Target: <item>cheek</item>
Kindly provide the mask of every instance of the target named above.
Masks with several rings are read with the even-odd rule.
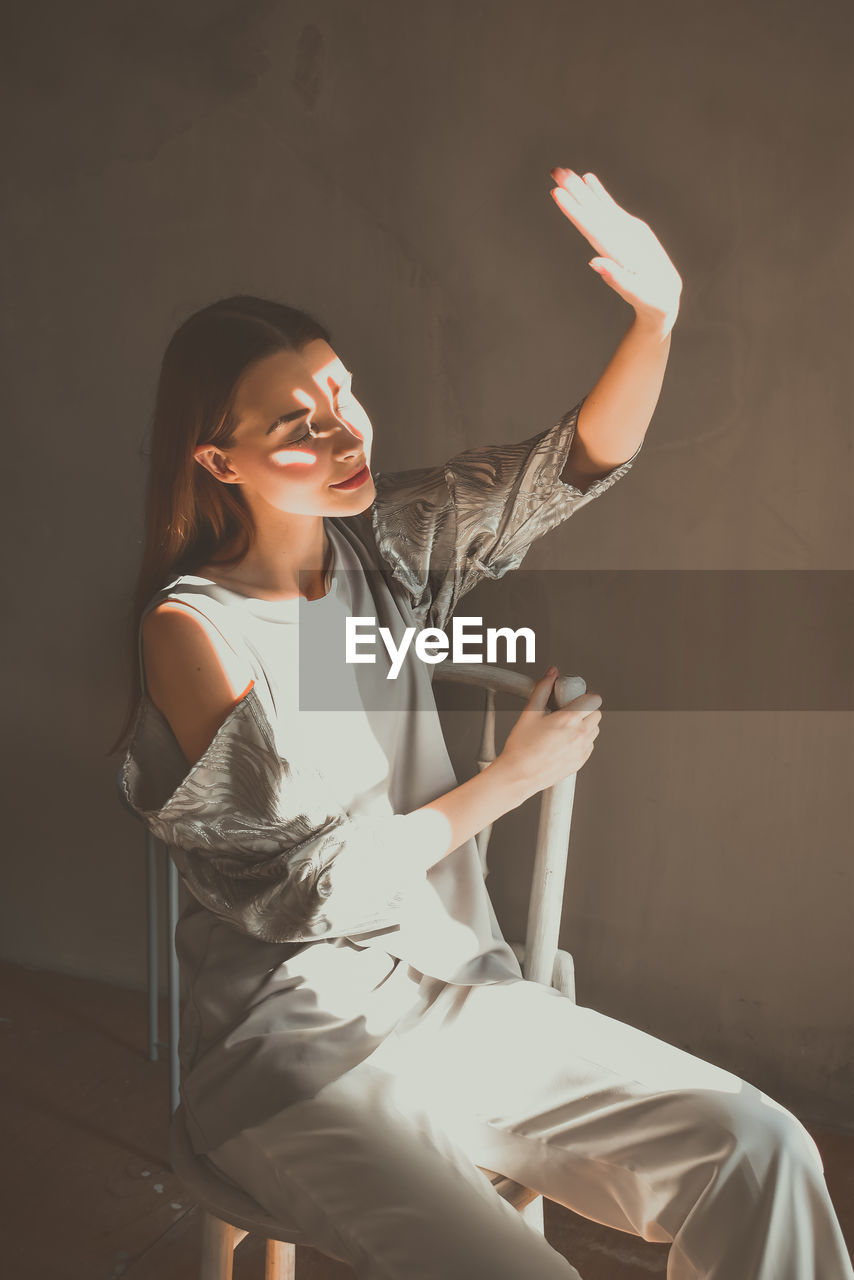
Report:
[[[269,457],[269,465],[274,471],[297,479],[311,476],[315,469],[318,460],[313,453],[295,448],[275,450]]]
[[[353,431],[361,437],[362,445],[365,452],[369,454],[372,446],[373,436],[373,432],[371,424],[369,422],[365,424],[354,424]]]
[[[365,446],[370,445],[373,435],[373,431],[372,424],[367,414],[364,410],[359,409],[348,416],[346,415],[348,424],[353,432],[360,436]]]

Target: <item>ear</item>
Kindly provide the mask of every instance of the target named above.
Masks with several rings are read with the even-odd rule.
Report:
[[[218,480],[224,483],[239,483],[239,477],[230,465],[225,454],[213,445],[201,445],[194,450],[194,459],[206,469]]]

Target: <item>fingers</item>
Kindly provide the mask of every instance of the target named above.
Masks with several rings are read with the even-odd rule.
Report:
[[[552,175],[557,184],[549,193],[562,212],[585,237],[597,253],[609,256],[614,256],[613,246],[609,247],[605,241],[609,223],[613,221],[610,209],[592,188],[587,188],[583,181],[570,171],[554,169]],[[555,174],[564,174],[569,176],[558,178]]]
[[[568,180],[573,171],[567,167],[555,166],[550,171],[551,178],[561,187],[566,188]]]
[[[556,667],[550,667],[548,671],[536,682],[527,702],[525,710],[534,711],[541,713],[545,711],[553,685],[558,673]]]
[[[604,702],[600,694],[587,691],[568,703],[562,708],[550,714],[562,717],[569,722],[582,720],[597,723],[601,718],[600,708]],[[556,669],[552,667],[536,682],[525,707],[525,711],[533,711],[541,714],[545,713],[553,685],[558,673]]]
[[[584,180],[589,188],[602,198],[605,202],[614,207],[619,207],[595,174],[591,173],[584,174]]]
[[[585,181],[576,172],[569,168],[556,166],[550,171],[550,175],[560,188],[583,200],[589,191]]]
[[[602,713],[598,706],[587,709],[572,709],[570,705],[552,714],[549,718],[549,723],[558,732],[571,730],[586,737],[590,736],[595,737],[599,733],[602,717]]]
[[[588,197],[592,195],[594,199],[602,201],[611,208],[620,208],[607,191],[596,175],[590,172],[580,176],[569,168],[555,166],[550,172],[550,177],[564,190],[582,202]]]
[[[556,714],[561,714],[567,719],[574,719],[585,718],[592,714],[597,713],[603,702],[601,696],[588,690],[571,701]]]

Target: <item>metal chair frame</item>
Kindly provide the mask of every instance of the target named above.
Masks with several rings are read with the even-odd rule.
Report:
[[[166,845],[156,839],[152,832],[146,830],[148,1040],[149,1060],[158,1061],[160,1049],[168,1051],[169,1069],[169,1094],[170,1116],[179,1106],[180,1072],[178,1054],[180,1011],[180,977],[175,938],[179,909],[180,881],[176,865]],[[167,905],[166,922],[168,941],[167,968],[168,1007],[168,1038],[163,1042],[159,1037],[159,909],[157,864],[159,854],[165,868]]]

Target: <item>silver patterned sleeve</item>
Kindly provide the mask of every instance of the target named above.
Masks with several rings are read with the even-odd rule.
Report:
[[[271,727],[253,687],[229,713],[201,758],[188,770],[179,764],[169,725],[149,700],[143,701],[120,777],[125,800],[155,836],[167,845],[190,891],[205,907],[243,932],[268,942],[299,942],[398,928],[400,916],[425,882],[427,869],[444,853],[444,826],[427,815],[386,813],[353,815],[331,807],[320,773],[283,759],[276,751]]]
[[[555,425],[519,443],[475,447],[456,455],[442,466],[379,474],[375,478],[377,495],[370,514],[377,549],[409,596],[414,614],[421,626],[444,628],[462,596],[484,578],[496,579],[519,566],[533,542],[610,488],[630,469],[641,447],[629,459],[597,479],[583,491],[560,479],[574,435],[583,399]]]

